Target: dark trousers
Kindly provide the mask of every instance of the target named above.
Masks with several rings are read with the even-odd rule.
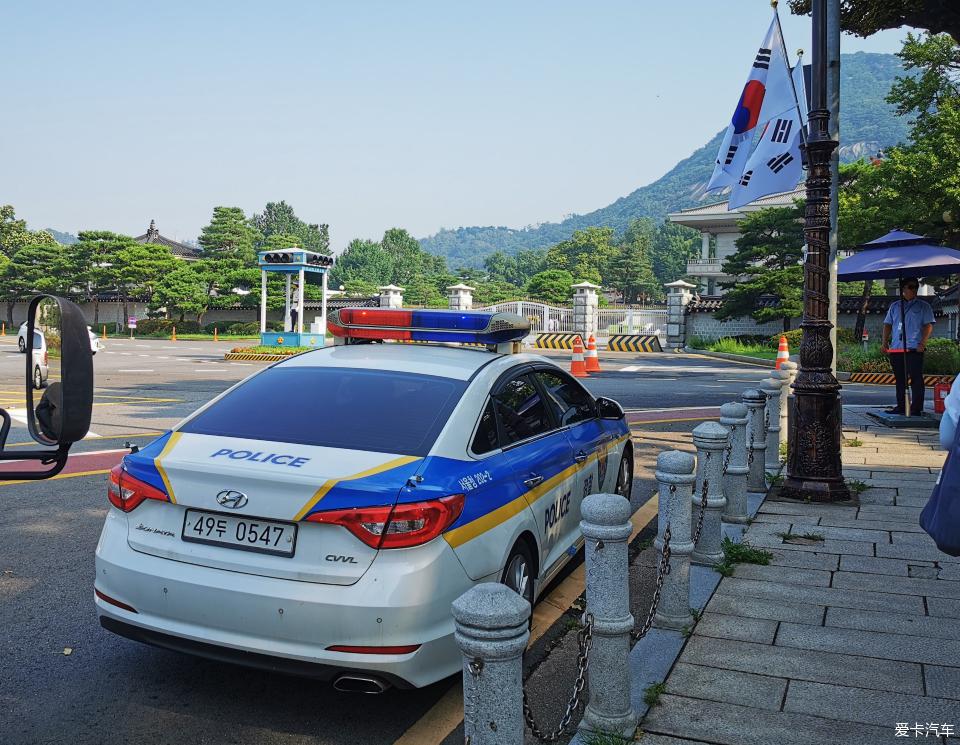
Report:
[[[918,415],[922,413],[925,394],[925,389],[923,377],[923,352],[908,351],[904,353],[897,353],[889,354],[889,359],[895,376],[897,408],[900,411],[906,411],[905,404],[905,391],[909,379],[911,390],[911,415]]]

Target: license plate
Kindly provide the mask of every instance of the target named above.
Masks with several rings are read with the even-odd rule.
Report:
[[[289,557],[294,555],[298,525],[254,518],[242,517],[188,509],[185,515],[181,540]]]

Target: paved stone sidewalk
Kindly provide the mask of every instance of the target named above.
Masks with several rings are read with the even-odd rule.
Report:
[[[756,745],[904,743],[918,738],[935,742],[960,741],[960,559],[941,554],[917,522],[944,459],[935,431],[887,430],[854,411],[845,410],[844,472],[851,483],[864,482],[858,504],[832,505],[766,500],[744,539],[775,554],[769,566],[738,565],[733,576],[722,579],[666,681],[666,690],[641,724],[644,745],[687,745],[701,743]],[[898,722],[907,726],[897,737]]]

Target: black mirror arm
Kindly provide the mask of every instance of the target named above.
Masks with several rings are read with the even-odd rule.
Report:
[[[3,421],[0,427],[0,452],[6,447],[6,442],[11,425],[11,417],[5,409],[0,408],[0,418],[1,416]]]
[[[21,480],[42,480],[58,474],[66,464],[70,445],[61,445],[57,450],[33,450],[17,452],[5,451],[0,451],[0,461],[21,460],[36,460],[44,464],[54,464],[51,468],[44,471],[0,471],[0,481]]]

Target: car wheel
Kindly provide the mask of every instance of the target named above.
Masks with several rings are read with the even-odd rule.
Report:
[[[617,474],[617,478],[614,491],[628,500],[631,499],[633,480],[633,465],[631,453],[628,449],[621,459]]]
[[[18,339],[18,346],[19,350],[22,354],[26,352],[26,344],[25,340],[21,337],[19,338]]]
[[[534,577],[532,576],[533,560],[528,544],[522,540],[515,544],[505,565],[501,582],[508,587],[516,592],[533,605]]]
[[[34,388],[39,390],[43,388],[44,386],[42,374],[39,366],[35,366],[33,377]]]

